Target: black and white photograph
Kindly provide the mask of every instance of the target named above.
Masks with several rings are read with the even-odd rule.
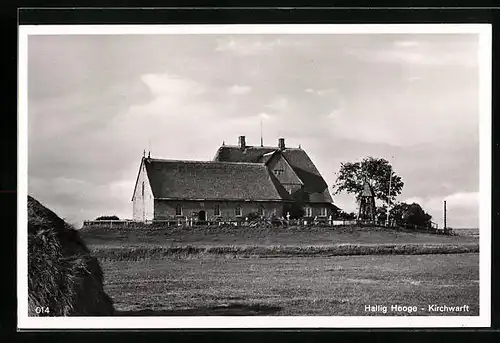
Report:
[[[490,325],[490,267],[491,31],[488,25],[439,25],[176,25],[20,27],[19,94],[19,172],[18,283],[19,325],[29,328],[342,327],[474,327]]]

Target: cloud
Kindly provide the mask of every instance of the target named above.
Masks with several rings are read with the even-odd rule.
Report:
[[[259,114],[259,117],[264,120],[272,119],[273,117],[270,115],[264,112],[263,112]]]
[[[303,42],[292,39],[282,38],[268,38],[268,35],[260,36],[241,35],[225,38],[218,38],[215,51],[222,52],[230,52],[238,55],[247,56],[266,54],[270,54],[279,48],[298,47],[302,46]]]
[[[400,40],[396,41],[395,40],[394,45],[397,47],[402,47],[406,48],[409,47],[413,47],[418,46],[418,42],[416,41],[398,41]]]
[[[274,111],[280,112],[283,111],[287,110],[289,107],[289,101],[286,97],[280,96],[281,97],[277,97],[267,104],[266,107]]]
[[[84,220],[91,220],[101,215],[116,215],[122,218],[129,218],[132,205],[130,201],[135,180],[130,179],[114,181],[104,185],[97,185],[87,180],[82,180],[70,179],[62,177],[58,177],[51,179],[30,178],[29,183],[30,194],[40,201],[46,206],[65,219],[77,228],[80,228]]]
[[[395,40],[392,45],[377,48],[357,47],[350,47],[344,50],[348,55],[362,60],[380,63],[390,63],[405,64],[427,66],[444,66],[448,67],[453,66],[459,66],[471,68],[478,68],[477,46],[477,39],[469,41],[465,40],[461,42],[457,40],[458,43],[450,43],[446,41],[427,41],[422,39],[421,44],[418,40],[406,41]]]
[[[259,40],[253,39],[255,40],[248,39],[246,40],[230,38],[228,39],[218,39],[217,44],[216,51],[225,51],[232,52],[237,54],[246,55],[250,55],[268,53],[272,52],[274,46],[279,44],[276,42],[264,42]]]
[[[334,88],[322,89],[314,89],[308,88],[304,90],[307,93],[313,94],[321,96],[328,95],[337,94],[338,92],[338,90]]]
[[[232,85],[228,90],[229,93],[235,95],[241,95],[249,93],[252,89],[250,86],[248,86]]]
[[[450,145],[455,144],[463,137],[469,139],[478,135],[478,93],[466,88],[454,89],[450,86],[439,91],[435,89],[438,85],[434,79],[428,80],[419,79],[419,84],[413,87],[401,85],[399,91],[395,89],[387,89],[361,95],[363,99],[360,103],[341,98],[337,106],[329,111],[330,125],[334,133],[339,136],[352,139],[359,139],[373,143],[389,143],[394,145],[405,146],[428,143],[435,141],[436,137],[440,137],[440,144]],[[439,93],[439,97],[432,97],[433,92]],[[456,98],[461,98],[461,102],[456,102]]]
[[[265,145],[276,145],[277,137],[285,137],[287,146],[303,147],[331,186],[340,163],[368,156],[396,157],[395,166],[406,182],[401,199],[416,197],[429,203],[435,216],[439,216],[442,198],[447,195],[476,192],[478,188],[478,87],[476,61],[477,43],[475,38],[456,35],[344,35],[155,35],[151,36],[77,36],[30,38],[29,61],[29,190],[64,216],[73,220],[91,219],[102,214],[116,214],[122,217],[131,217],[130,197],[143,149],[151,148],[153,157],[180,159],[211,159],[221,143],[236,144],[238,135],[245,135],[249,145],[259,145],[261,121]],[[464,212],[452,213],[467,200],[450,197],[450,223],[471,223],[475,208],[469,202]],[[350,195],[340,195],[334,199],[341,207],[354,210],[356,205]]]
[[[187,98],[185,97],[194,96],[203,93],[205,90],[200,84],[192,80],[187,80],[175,75],[171,75],[167,73],[162,74],[146,74],[141,76],[141,80],[148,86],[152,94],[158,96],[166,95],[174,101],[182,102]]]

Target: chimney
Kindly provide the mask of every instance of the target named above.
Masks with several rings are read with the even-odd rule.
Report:
[[[240,148],[241,149],[245,149],[246,147],[246,145],[245,136],[239,136],[239,144],[238,144]]]
[[[280,150],[284,150],[285,148],[285,139],[283,138],[279,138],[278,143],[278,147]]]

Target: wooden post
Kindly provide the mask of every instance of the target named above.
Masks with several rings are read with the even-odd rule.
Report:
[[[444,230],[448,229],[447,228],[447,224],[446,211],[446,199],[444,202]]]

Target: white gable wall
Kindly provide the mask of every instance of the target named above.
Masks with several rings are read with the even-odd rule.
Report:
[[[154,217],[154,199],[148,177],[145,168],[144,163],[141,163],[140,170],[136,186],[133,197],[133,220],[139,221],[152,220]],[[144,188],[144,197],[143,194],[143,186]]]

